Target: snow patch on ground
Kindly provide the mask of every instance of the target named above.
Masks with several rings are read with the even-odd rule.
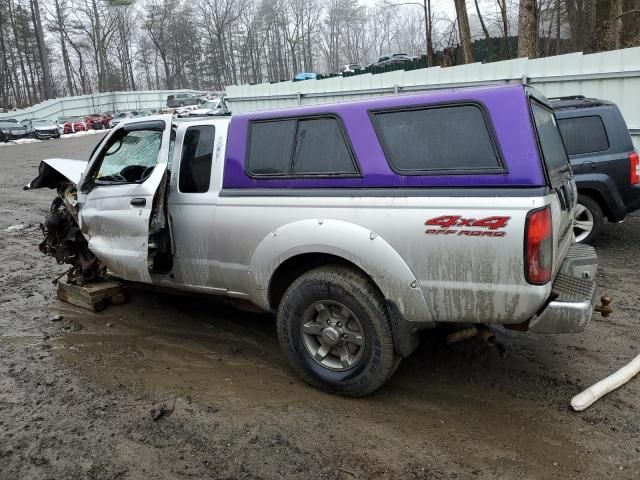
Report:
[[[0,146],[9,146],[18,144],[22,144],[37,143],[41,141],[42,140],[30,138],[23,138],[25,139],[10,140],[9,142],[5,143],[0,143]]]
[[[11,226],[5,229],[7,230],[5,231],[9,232],[21,230],[25,228],[27,226],[24,224],[19,224]]]
[[[94,129],[90,130],[79,132],[67,134],[62,134],[60,137],[61,139],[72,138],[83,136],[99,134],[103,134],[109,131],[105,129],[101,130],[92,130]]]

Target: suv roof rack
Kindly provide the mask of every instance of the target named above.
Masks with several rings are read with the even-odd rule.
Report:
[[[569,96],[554,97],[548,98],[554,109],[577,108],[585,108],[609,105],[613,105],[613,103],[606,100],[585,97],[584,95],[573,95]]]

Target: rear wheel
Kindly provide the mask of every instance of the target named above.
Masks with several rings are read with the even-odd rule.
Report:
[[[573,224],[575,237],[577,243],[593,244],[600,234],[604,223],[604,215],[600,206],[594,199],[586,195],[579,195],[578,202],[574,215],[574,222]]]
[[[364,274],[353,269],[338,265],[319,267],[303,274],[287,289],[279,306],[277,322],[279,342],[293,370],[307,383],[326,391],[351,396],[361,396],[369,394],[381,387],[392,376],[401,359],[395,354],[392,333],[387,311],[381,294]]]

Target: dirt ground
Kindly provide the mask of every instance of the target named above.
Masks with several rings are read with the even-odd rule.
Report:
[[[427,479],[640,478],[640,377],[579,414],[568,408],[571,397],[640,354],[639,266],[640,215],[631,216],[623,225],[609,225],[597,249],[600,257],[599,287],[614,296],[614,314],[608,319],[595,317],[583,335],[547,336],[498,330],[498,337],[507,349],[506,359],[476,339],[449,347],[440,332],[426,332],[421,347],[403,362],[394,378],[376,394],[364,399],[348,399],[321,393],[301,383],[288,369],[277,345],[274,318],[236,310],[213,298],[132,290],[129,302],[95,315],[56,300],[52,279],[65,269],[36,250],[41,237],[38,225],[54,195],[50,190],[25,192],[20,187],[35,177],[40,158],[61,156],[85,158],[100,136],[0,147],[0,453],[0,479],[142,479],[181,478]],[[19,223],[25,228],[6,230]]]

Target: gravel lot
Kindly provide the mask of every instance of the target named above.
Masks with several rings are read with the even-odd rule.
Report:
[[[273,317],[239,311],[212,298],[132,290],[129,302],[95,315],[56,300],[52,279],[64,269],[36,250],[41,237],[38,225],[54,195],[52,191],[22,192],[21,186],[35,177],[40,159],[55,156],[85,158],[101,135],[0,147],[0,479],[292,478],[316,479],[392,478],[423,479],[640,478],[640,377],[580,414],[568,409],[570,397],[623,365],[640,352],[639,262],[640,214],[619,225],[609,225],[597,249],[600,257],[599,287],[614,296],[614,313],[610,319],[595,318],[583,335],[547,336],[498,330],[498,337],[507,349],[506,359],[476,339],[448,347],[441,332],[428,332],[418,350],[402,364],[391,382],[372,397],[354,400],[327,395],[304,385],[288,371],[277,344]],[[19,223],[25,228],[6,230]]]

